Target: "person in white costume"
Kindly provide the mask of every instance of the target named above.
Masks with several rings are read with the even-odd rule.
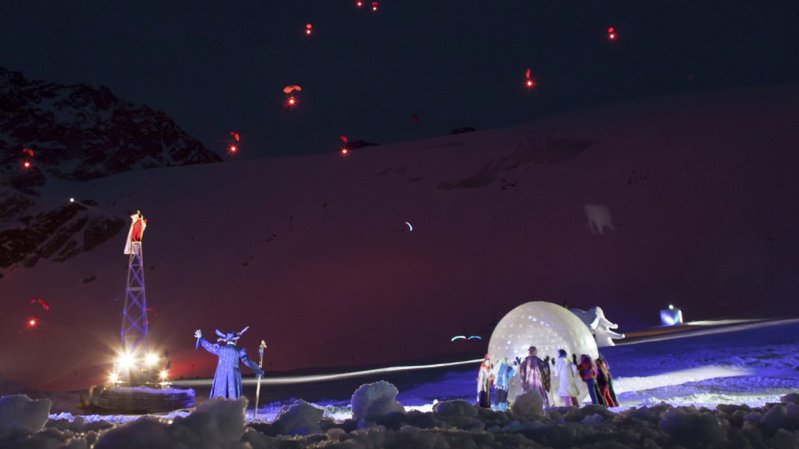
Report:
[[[558,357],[555,364],[554,375],[558,380],[558,385],[557,392],[563,403],[566,407],[578,405],[577,397],[579,396],[579,391],[577,385],[577,368],[568,357],[564,348],[558,351]]]

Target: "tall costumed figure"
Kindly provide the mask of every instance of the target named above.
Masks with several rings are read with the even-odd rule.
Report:
[[[259,377],[263,375],[263,370],[257,363],[249,358],[245,349],[235,346],[240,337],[250,327],[246,327],[238,332],[223,333],[218,330],[214,331],[218,337],[216,344],[208,342],[202,335],[202,331],[198,329],[194,335],[197,340],[195,350],[200,344],[207,351],[218,356],[218,364],[216,369],[209,398],[220,397],[230,399],[236,399],[242,394],[242,388],[240,363],[244,364],[256,373]]]

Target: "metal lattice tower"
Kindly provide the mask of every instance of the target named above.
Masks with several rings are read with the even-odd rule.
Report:
[[[124,351],[132,353],[140,349],[147,350],[148,323],[142,245],[140,241],[133,241],[131,245],[131,252],[129,258],[127,282],[120,337]]]

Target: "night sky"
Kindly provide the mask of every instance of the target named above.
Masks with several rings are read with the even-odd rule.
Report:
[[[339,135],[383,143],[443,134],[468,125],[479,129],[515,124],[535,116],[585,105],[663,93],[799,80],[799,7],[793,2],[610,1],[381,1],[377,13],[370,12],[369,1],[359,10],[351,0],[287,1],[196,2],[180,1],[106,2],[4,1],[0,6],[0,64],[34,79],[108,86],[119,97],[164,111],[211,149],[223,153],[230,130],[240,131],[245,158],[335,151]],[[283,108],[282,86],[299,83],[304,89],[294,112]],[[523,89],[524,70],[530,67],[538,84],[532,93]],[[614,26],[620,36],[616,42],[607,41],[607,27]],[[304,36],[305,23],[313,23],[313,36]]]

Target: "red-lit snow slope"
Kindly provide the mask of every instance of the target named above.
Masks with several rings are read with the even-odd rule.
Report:
[[[193,331],[236,330],[251,326],[240,342],[253,354],[260,338],[267,340],[265,368],[274,370],[315,366],[384,364],[460,351],[450,336],[481,334],[487,343],[491,322],[524,300],[545,300],[577,306],[602,305],[608,318],[624,327],[654,323],[658,309],[670,303],[681,306],[687,320],[722,317],[797,316],[799,281],[799,175],[799,132],[799,84],[638,100],[560,114],[519,126],[355,150],[345,159],[336,154],[142,170],[79,183],[48,182],[37,207],[52,208],[74,198],[97,201],[97,210],[120,217],[140,208],[149,219],[144,248],[153,348],[170,350],[174,376],[209,375],[216,358],[194,351]],[[0,279],[0,334],[3,340],[0,375],[35,388],[77,388],[103,379],[118,336],[127,264],[124,228],[117,237],[61,263],[45,259],[31,268],[17,267]],[[32,332],[23,327],[34,297],[48,300],[50,311],[38,313],[41,325]]]

